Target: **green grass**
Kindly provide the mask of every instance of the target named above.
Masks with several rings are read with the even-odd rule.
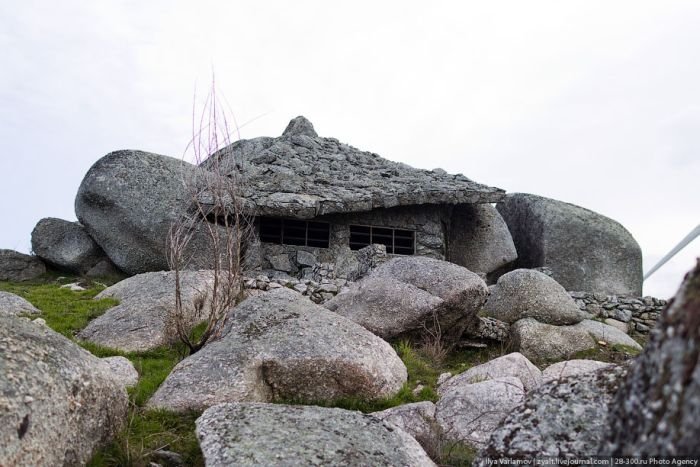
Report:
[[[586,359],[618,364],[636,357],[641,351],[633,347],[617,344],[610,346],[602,346],[598,344],[593,348],[578,352],[571,357],[571,359]]]

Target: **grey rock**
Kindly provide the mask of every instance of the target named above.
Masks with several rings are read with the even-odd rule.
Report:
[[[630,321],[632,317],[632,315],[631,311],[623,309],[618,309],[613,310],[613,317],[618,320],[626,323]]]
[[[283,136],[301,135],[315,138],[319,136],[315,131],[313,125],[309,120],[302,116],[298,116],[290,121],[287,127],[283,133]]]
[[[310,132],[311,124],[297,119],[280,138],[257,138],[254,142],[238,141],[218,152],[202,164],[205,169],[218,165],[224,174],[240,174],[246,185],[243,196],[255,204],[257,213],[261,215],[301,218],[311,218],[326,214],[370,211],[379,208],[389,208],[401,205],[479,203],[498,202],[503,196],[503,190],[479,184],[461,176],[416,169],[407,165],[386,160],[376,154],[359,150],[332,138],[317,137]]]
[[[604,319],[604,323],[608,325],[616,328],[622,332],[626,334],[628,334],[629,330],[629,326],[627,323],[610,318]]]
[[[78,223],[56,218],[44,218],[37,223],[31,234],[31,243],[34,254],[48,264],[57,269],[78,274],[84,274],[107,256],[81,225]]]
[[[25,299],[17,295],[7,292],[0,291],[0,315],[14,315],[14,316],[22,314],[37,314],[41,312]]]
[[[460,337],[465,328],[479,324],[476,313],[486,299],[487,287],[483,280],[465,268],[454,264],[426,257],[406,256],[391,259],[374,270],[366,277],[352,285],[349,291],[338,295],[323,306],[360,324],[380,337],[388,339],[413,333],[419,333],[438,322],[445,339],[455,341]]]
[[[510,327],[508,324],[494,318],[489,317],[479,316],[476,325],[469,326],[465,331],[465,335],[471,338],[475,338],[480,340],[502,342],[509,342],[510,338]]]
[[[120,276],[124,277],[124,275],[109,258],[104,258],[106,259],[101,260],[85,273],[85,276],[91,278],[100,278]]]
[[[118,299],[120,303],[89,323],[78,335],[80,339],[123,351],[144,351],[173,342],[177,339],[169,320],[175,307],[175,271],[162,271],[140,274],[126,279],[106,289],[95,297],[97,299],[111,297]],[[207,316],[209,310],[204,307],[202,315],[198,316],[194,304],[195,300],[203,294],[209,293],[213,278],[212,271],[181,271],[181,281],[182,299],[186,328],[192,328]]]
[[[549,366],[542,371],[542,378],[545,383],[555,380],[559,380],[570,376],[586,374],[611,366],[612,364],[593,360],[578,359],[574,360],[569,360],[556,363]]]
[[[296,256],[296,261],[299,265],[304,266],[308,266],[313,267],[317,262],[317,260],[313,253],[302,250],[298,250]]]
[[[448,250],[447,254],[449,261],[465,267],[475,273],[488,274],[512,262],[517,259],[517,253],[511,235],[505,222],[494,206],[490,204],[456,205],[452,213],[449,231]]]
[[[196,423],[196,432],[207,466],[220,467],[233,465],[240,466],[359,465],[394,466],[398,467],[415,466],[435,466],[419,444],[408,434],[373,416],[341,409],[306,406],[294,406],[253,403],[219,404],[205,411]]]
[[[537,271],[526,269],[519,269],[502,275],[498,281],[482,311],[487,315],[510,324],[522,318],[533,318],[543,323],[559,325],[576,324],[584,319],[584,315],[564,288],[553,279]]]
[[[462,442],[477,448],[483,447],[488,440],[491,434],[513,409],[522,402],[525,392],[521,381],[514,377],[502,377],[471,384],[465,383],[450,387],[442,396],[436,405],[436,419],[446,440]]]
[[[345,278],[350,281],[357,281],[365,276],[374,269],[385,262],[387,260],[386,245],[373,244],[352,252],[348,247],[340,249],[334,266],[336,271],[336,275]]]
[[[572,327],[583,329],[588,333],[597,341],[603,341],[610,345],[623,345],[641,351],[642,347],[636,341],[620,330],[615,327],[593,320],[585,320]]]
[[[507,195],[496,207],[506,222],[513,237],[518,254],[517,267],[528,268],[547,266],[553,271],[554,277],[566,290],[598,292],[612,294],[640,296],[642,288],[642,259],[640,247],[628,231],[621,225],[613,220],[589,210],[567,203],[530,194],[517,193]]]
[[[127,273],[132,274],[169,269],[166,254],[166,242],[172,224],[192,212],[195,192],[199,184],[213,176],[179,159],[140,151],[115,151],[98,160],[86,174],[80,186],[75,202],[76,215],[89,234],[102,248],[117,267]],[[195,231],[184,256],[190,258],[187,268],[192,269],[211,269],[214,261],[214,248],[204,225]],[[215,231],[224,234],[225,228],[214,225]]]
[[[486,447],[480,451],[474,466],[484,467],[490,465],[489,461],[504,458],[518,459],[539,458],[581,459],[596,453],[599,445],[605,439],[607,431],[607,416],[612,399],[624,377],[624,368],[612,366],[595,372],[570,377],[548,383],[528,394],[522,404],[513,408],[503,422],[493,433]]]
[[[633,362],[628,375],[617,394],[608,422],[611,427],[610,444],[604,451],[617,456],[697,456],[700,436],[700,364],[698,358],[700,350],[700,262],[686,277],[675,297],[664,310],[642,354]]]
[[[439,431],[437,423],[435,419],[436,408],[434,403],[427,401],[407,404],[377,412],[370,414],[375,417],[390,423],[408,433],[427,449],[431,448],[439,436]]]
[[[30,466],[84,465],[98,446],[110,440],[125,424],[128,401],[126,389],[115,380],[104,363],[68,339],[45,326],[40,326],[25,319],[9,316],[0,316],[0,466]]]
[[[106,363],[117,380],[127,387],[132,387],[137,385],[139,378],[138,372],[131,361],[124,357],[120,356],[114,356],[110,357],[106,357],[101,359],[104,363]]]
[[[0,281],[14,281],[18,282],[23,281],[33,280],[46,273],[46,268],[44,264],[41,260],[34,256],[27,255],[13,250],[4,249],[0,249]]]
[[[256,401],[263,402],[292,400],[309,403],[334,400],[352,396],[370,400],[390,396],[399,390],[407,378],[406,368],[390,345],[356,324],[314,304],[302,295],[283,287],[255,297],[248,298],[232,310],[222,337],[179,363],[150,400],[149,406],[175,410],[202,409],[221,402]],[[195,385],[198,391],[190,390]]]
[[[542,382],[542,371],[532,364],[526,357],[519,353],[515,352],[497,358],[483,364],[471,368],[462,373],[451,378],[438,387],[438,394],[444,394],[450,391],[454,387],[465,384],[471,384],[487,380],[505,377],[515,377],[519,379],[526,391],[530,391],[538,387]]]
[[[586,329],[575,326],[556,326],[539,322],[531,318],[526,318],[518,321],[511,326],[511,330],[513,347],[529,359],[536,362],[549,361],[559,361],[568,359],[578,352],[595,348],[597,344]]]
[[[276,271],[291,272],[292,270],[292,266],[288,255],[284,254],[279,255],[275,255],[267,257],[267,259],[270,263],[273,269],[278,270]]]

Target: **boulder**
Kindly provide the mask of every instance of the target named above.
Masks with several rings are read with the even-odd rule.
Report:
[[[530,194],[516,193],[507,195],[497,206],[512,235],[518,254],[517,266],[522,268],[547,267],[552,270],[554,279],[567,290],[598,292],[614,295],[625,295],[642,296],[642,257],[640,247],[628,231],[616,221],[589,210],[567,203]]]
[[[443,435],[446,440],[462,442],[476,448],[483,447],[493,431],[514,408],[522,402],[525,392],[522,382],[516,377],[503,377],[470,384],[465,382],[461,384],[452,386],[445,391],[436,405],[436,419]]]
[[[14,316],[22,314],[37,314],[41,312],[25,299],[12,293],[0,291],[0,315],[14,315]]]
[[[31,234],[31,243],[34,254],[48,264],[59,270],[77,274],[84,274],[107,256],[88,234],[83,226],[78,223],[56,218],[44,218],[37,223]]]
[[[558,362],[549,366],[542,371],[542,378],[545,383],[555,380],[559,380],[570,376],[586,374],[600,370],[602,368],[610,367],[612,364],[594,360],[580,359]]]
[[[334,408],[254,403],[227,403],[208,408],[196,422],[196,432],[207,466],[224,466],[228,465],[245,466],[347,465],[406,466],[435,466],[419,445],[410,435],[375,417],[357,412]]]
[[[27,255],[13,250],[4,249],[0,249],[0,281],[12,281],[17,282],[33,280],[46,273],[46,268],[44,264],[41,260],[34,256]]]
[[[438,425],[435,419],[436,408],[434,403],[427,401],[412,403],[390,408],[379,412],[375,412],[370,414],[379,419],[386,421],[408,433],[427,449],[432,448],[439,435]]]
[[[530,360],[538,362],[547,361],[557,361],[569,359],[578,352],[596,348],[597,344],[586,329],[575,326],[556,326],[539,322],[532,318],[525,318],[514,323],[511,327],[512,344],[514,348]]]
[[[406,368],[390,345],[355,323],[312,303],[309,299],[287,288],[279,288],[243,301],[231,311],[221,338],[208,344],[196,353],[179,363],[149,401],[149,406],[174,410],[202,409],[223,402],[263,402],[293,400],[297,402],[311,403],[353,397],[371,400],[391,396],[399,390],[407,379]]]
[[[131,361],[122,356],[103,357],[101,360],[108,365],[115,378],[127,387],[133,387],[137,385],[139,378],[138,372]]]
[[[308,136],[314,138],[318,137],[318,135],[314,129],[313,124],[307,119],[303,116],[299,116],[292,119],[284,131],[282,136],[286,136],[301,135]]]
[[[438,394],[443,394],[450,391],[454,387],[465,384],[471,384],[483,381],[504,377],[515,377],[521,380],[523,386],[526,391],[530,391],[539,386],[542,382],[542,372],[525,357],[519,353],[515,352],[497,358],[485,363],[471,368],[445,381],[438,389]]]
[[[24,319],[11,316],[0,316],[0,466],[26,466],[85,465],[98,446],[109,441],[123,426],[127,416],[128,399],[126,389],[111,374],[107,365],[68,339],[45,326],[41,326]]]
[[[102,278],[125,277],[123,272],[118,269],[110,259],[106,257],[95,265],[85,273],[85,276],[91,278]]]
[[[483,280],[465,268],[451,263],[426,257],[405,256],[394,258],[382,264],[361,280],[351,285],[350,290],[337,296],[324,304],[325,307],[361,325],[384,339],[423,332],[427,328],[439,325],[444,337],[450,340],[457,340],[468,326],[478,326],[477,312],[486,298],[487,288]]]
[[[642,346],[625,333],[613,326],[594,320],[584,320],[573,327],[582,329],[589,333],[595,340],[605,342],[611,346],[620,345],[628,347],[638,351],[642,350]]]
[[[100,159],[89,169],[80,186],[75,202],[76,215],[89,234],[102,248],[117,267],[127,273],[132,274],[169,269],[166,245],[171,226],[193,211],[197,185],[214,176],[181,160],[147,152],[126,150],[113,152]],[[194,231],[184,256],[190,258],[187,267],[191,269],[211,269],[214,261],[214,251],[211,240],[204,225]],[[217,224],[209,225],[218,232],[225,230]]]
[[[700,261],[692,272],[688,274],[675,297],[664,310],[641,355],[634,361],[626,378],[617,394],[608,422],[611,427],[610,445],[605,448],[604,455],[645,457],[650,456],[697,456],[700,436],[700,347]]]
[[[475,273],[484,275],[492,272],[516,260],[517,254],[511,235],[505,222],[494,206],[490,204],[460,204],[453,208],[449,229],[447,257],[449,261],[464,267]]]
[[[572,376],[545,384],[526,396],[522,404],[513,408],[503,422],[493,433],[486,447],[480,451],[474,466],[484,467],[492,465],[495,459],[570,458],[586,458],[598,452],[598,447],[605,438],[607,431],[607,414],[614,395],[624,377],[624,368],[612,366],[595,372]]]
[[[94,298],[98,299],[110,297],[118,299],[120,303],[89,323],[78,335],[80,339],[125,352],[144,351],[173,342],[177,339],[170,319],[175,308],[175,271],[162,271],[140,274],[126,279],[102,291]],[[195,306],[196,300],[209,290],[213,281],[213,273],[209,271],[181,271],[181,288],[183,308],[185,316],[184,326],[190,329],[207,316],[208,308],[204,309],[202,315],[197,314]]]
[[[576,324],[583,320],[585,316],[565,289],[554,280],[541,272],[527,269],[519,269],[503,275],[499,278],[488,299],[482,311],[486,315],[511,324],[522,318],[533,318],[542,323],[558,325]]]

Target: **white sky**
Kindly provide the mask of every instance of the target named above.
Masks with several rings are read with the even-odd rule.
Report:
[[[279,136],[292,116],[306,115],[321,134],[423,169],[439,167],[509,191],[534,193],[584,206],[620,221],[642,245],[645,272],[700,222],[700,2],[692,1],[400,1],[156,1],[0,1],[0,140],[4,142],[0,162],[0,247],[30,251],[30,231],[40,218],[49,216],[75,220],[73,201],[83,175],[98,158],[115,149],[140,149],[180,157],[191,135],[194,89],[204,95],[214,69],[218,86],[240,125],[240,137]],[[700,238],[645,283],[645,294],[670,297],[700,251]]]

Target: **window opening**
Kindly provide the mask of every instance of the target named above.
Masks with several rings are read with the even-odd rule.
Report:
[[[265,217],[259,217],[259,233],[261,242],[301,246],[307,246],[321,248],[329,248],[330,234],[330,224],[325,222],[306,221],[302,220]]]
[[[350,225],[350,246],[351,250],[358,250],[371,244],[382,244],[386,246],[387,253],[392,254],[411,255],[415,254],[415,231],[381,227],[354,225]]]

